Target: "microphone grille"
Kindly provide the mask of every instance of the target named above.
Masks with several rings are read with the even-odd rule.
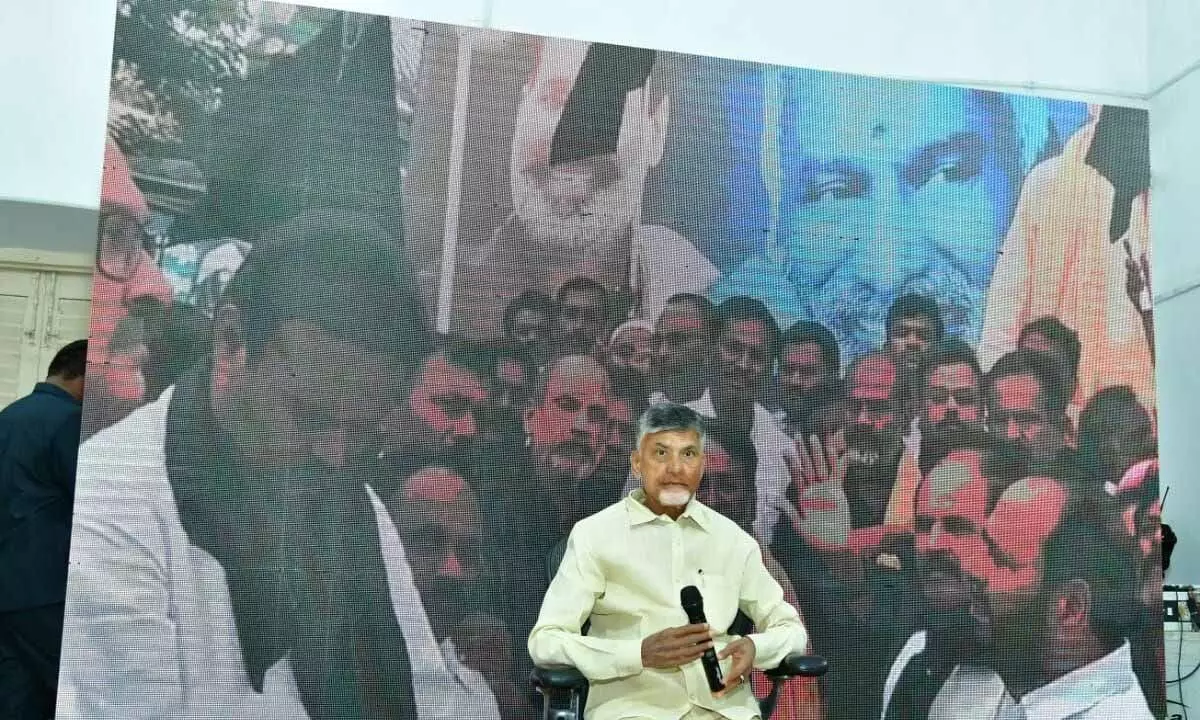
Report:
[[[686,607],[689,606],[702,606],[703,602],[701,594],[697,587],[693,585],[682,587],[680,594],[681,604]]]

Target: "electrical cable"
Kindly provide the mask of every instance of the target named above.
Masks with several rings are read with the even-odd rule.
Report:
[[[1181,673],[1183,641],[1186,630],[1182,612],[1177,612],[1177,623],[1179,627],[1179,638],[1177,646],[1177,658],[1176,669],[1178,678],[1165,681],[1166,685],[1178,683],[1178,692],[1179,698],[1178,702],[1167,699],[1168,704],[1177,704],[1182,708],[1184,720],[1189,719],[1188,707],[1184,698],[1183,681],[1193,676],[1200,668],[1200,663],[1185,675],[1178,675]]]

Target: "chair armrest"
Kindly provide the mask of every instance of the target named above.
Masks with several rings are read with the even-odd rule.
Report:
[[[798,653],[793,653],[786,656],[778,667],[766,671],[766,675],[773,680],[779,680],[794,677],[819,677],[825,675],[828,669],[828,663],[824,657],[813,655],[806,655]]]
[[[580,671],[573,667],[567,666],[553,666],[549,667],[535,667],[531,673],[530,679],[535,688],[542,690],[582,690],[588,687],[588,681]]]

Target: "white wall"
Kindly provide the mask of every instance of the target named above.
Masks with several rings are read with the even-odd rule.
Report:
[[[777,0],[726,0],[706,3],[686,0],[325,0],[313,4],[369,12],[568,36],[870,74],[944,80],[1017,89],[1030,86],[1112,101],[1137,102],[1147,89],[1146,0],[973,0],[967,4],[958,0],[846,0],[824,3]],[[114,4],[103,0],[9,0],[0,4],[0,65],[6,108],[0,116],[0,198],[84,207],[97,206]],[[11,112],[7,104],[15,99],[20,111]]]
[[[1171,487],[1163,516],[1180,538],[1168,578],[1171,582],[1200,584],[1200,524],[1194,522],[1200,510],[1200,486],[1194,472],[1195,433],[1200,426],[1200,377],[1194,365],[1200,354],[1200,289],[1191,290],[1200,280],[1200,202],[1200,86],[1200,6],[1192,0],[1150,0],[1148,20],[1151,40],[1148,60],[1154,193],[1152,209],[1155,295],[1161,299],[1156,305],[1157,323],[1159,416],[1164,488]]]

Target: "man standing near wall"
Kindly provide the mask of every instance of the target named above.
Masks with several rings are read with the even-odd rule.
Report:
[[[73,502],[85,380],[87,340],[77,340],[62,348],[52,360],[46,381],[36,385],[32,393],[0,411],[0,716],[13,720],[40,720],[54,715]]]

